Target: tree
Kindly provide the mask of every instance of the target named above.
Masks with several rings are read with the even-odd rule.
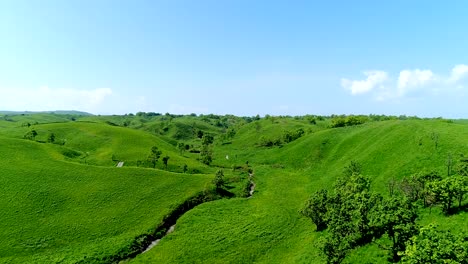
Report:
[[[226,133],[227,137],[231,139],[235,136],[236,132],[233,128],[229,128],[231,129],[228,129]]]
[[[407,242],[406,249],[403,253],[402,263],[413,264],[438,263],[468,263],[468,236],[465,234],[454,235],[448,231],[437,230],[435,225],[430,225],[420,229],[418,235],[413,237]]]
[[[328,191],[323,189],[316,192],[307,200],[305,205],[301,212],[305,216],[309,217],[316,226],[316,231],[321,231],[327,228],[327,222],[328,202],[329,204],[328,197]]]
[[[203,144],[202,149],[200,153],[200,157],[202,162],[203,163],[209,166],[212,161],[212,155],[213,155],[211,150],[209,146],[208,145],[204,145]]]
[[[204,133],[202,130],[198,130],[197,133],[197,137],[201,139],[203,137]]]
[[[350,177],[354,174],[361,174],[362,170],[362,165],[359,163],[355,161],[350,161],[349,165],[347,165],[344,169],[343,173],[345,177]]]
[[[185,153],[186,147],[186,146],[183,142],[179,142],[177,146],[178,149],[181,156],[183,153],[184,151]]]
[[[457,174],[464,176],[468,176],[468,159],[466,158],[462,159],[461,159],[459,164],[457,165],[456,170]]]
[[[413,176],[403,178],[400,184],[400,188],[403,193],[406,197],[406,198],[412,202],[415,202],[419,200],[423,191],[423,182],[420,181],[420,179],[417,174],[411,175]]]
[[[458,207],[461,207],[462,202],[465,195],[466,194],[468,193],[468,177],[456,175],[451,177],[453,179],[451,179],[454,185],[454,193],[455,197],[458,202]]]
[[[151,149],[150,156],[149,154],[148,160],[153,166],[154,169],[156,166],[157,161],[159,160],[160,156],[162,153],[163,152],[159,150],[157,146],[153,146]]]
[[[50,133],[48,136],[47,142],[48,141],[50,143],[54,143],[55,141],[55,134],[54,133]]]
[[[442,180],[429,183],[429,187],[434,196],[436,203],[442,204],[442,209],[445,214],[449,214],[451,210],[454,198],[456,197],[456,181],[454,181],[454,177],[448,177]]]
[[[327,264],[338,264],[342,262],[346,256],[347,252],[348,251],[349,251],[351,247],[346,243],[344,241],[342,238],[334,234],[329,234],[326,238],[321,244],[321,250],[322,254],[326,257]]]
[[[166,170],[167,170],[168,162],[168,161],[170,157],[166,155],[167,156],[165,156],[162,158],[163,162],[164,165]]]
[[[417,217],[417,213],[416,209],[409,200],[398,197],[392,197],[385,200],[380,204],[379,209],[375,215],[374,213],[371,222],[375,226],[382,231],[386,233],[393,243],[390,250],[391,256],[391,260],[396,262],[399,261],[400,257],[397,253],[405,250],[405,244],[411,237],[417,233],[417,227],[415,222]]]
[[[202,138],[202,145],[209,145],[213,143],[214,139],[214,137],[213,136],[208,134],[204,134]]]
[[[35,138],[38,134],[36,130],[33,129],[31,130],[24,135],[24,138],[27,139],[31,140],[35,140]]]
[[[212,182],[216,187],[218,189],[223,187],[225,183],[224,177],[224,173],[223,170],[218,170],[216,173],[215,177],[212,181]]]

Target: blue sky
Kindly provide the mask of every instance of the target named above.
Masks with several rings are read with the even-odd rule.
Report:
[[[99,0],[61,1],[8,0],[0,2],[0,110],[42,110],[75,109],[100,114],[118,114],[141,111],[181,113],[208,113],[245,115],[268,114],[280,115],[323,114],[400,114],[426,116],[468,117],[468,21],[466,1],[270,1],[235,0],[191,1],[109,1]]]

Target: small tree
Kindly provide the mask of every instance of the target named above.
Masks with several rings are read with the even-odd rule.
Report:
[[[179,142],[177,146],[178,149],[181,156],[185,151],[186,149],[185,145],[186,146],[183,142]]]
[[[157,146],[153,146],[151,149],[150,156],[149,154],[148,160],[153,166],[154,169],[156,166],[157,161],[159,160],[160,156],[162,153],[158,148]]]
[[[348,165],[345,167],[343,172],[344,176],[349,177],[350,177],[354,174],[361,174],[362,172],[362,165],[359,163],[355,161],[350,161],[349,165]]]
[[[24,136],[25,139],[34,140],[35,140],[35,138],[38,134],[36,130],[32,129],[31,131],[27,132]]]
[[[55,134],[54,133],[50,133],[48,136],[47,142],[48,141],[50,143],[54,143],[55,141]]]
[[[203,163],[209,166],[212,161],[212,152],[208,145],[203,145],[202,147],[202,151],[200,153],[200,158]]]
[[[213,136],[208,134],[204,134],[202,138],[202,144],[205,145],[209,145],[213,143],[214,139],[214,137]]]
[[[442,180],[430,183],[429,187],[434,196],[435,202],[441,204],[444,213],[449,214],[451,210],[454,198],[456,197],[456,182],[454,181],[454,177],[449,177]]]
[[[212,182],[216,187],[218,189],[223,187],[225,183],[224,177],[224,173],[223,170],[218,170],[216,173],[215,177]]]
[[[166,156],[163,157],[162,160],[166,170],[167,170],[168,162],[168,161],[170,158],[170,157],[166,155]]]

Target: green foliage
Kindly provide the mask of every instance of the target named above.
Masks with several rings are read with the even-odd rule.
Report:
[[[430,225],[420,229],[419,234],[411,238],[411,239],[407,244],[406,249],[402,254],[402,263],[409,264],[442,263],[468,263],[468,234],[458,234],[456,235],[448,231],[437,230],[436,225]]]
[[[212,182],[218,190],[219,189],[223,187],[225,183],[224,174],[223,170],[218,170],[215,175],[215,177],[212,181]]]
[[[410,201],[396,197],[392,197],[384,200],[380,205],[372,220],[372,224],[384,232],[385,232],[392,242],[390,253],[390,259],[395,262],[400,260],[401,256],[398,253],[405,250],[406,243],[412,236],[416,234],[417,230],[416,220],[417,216],[417,210]]]
[[[179,142],[177,145],[177,147],[179,151],[180,155],[181,155],[185,152],[186,148],[185,146],[186,146],[183,142]]]
[[[36,130],[33,129],[29,131],[24,135],[25,140],[26,139],[31,140],[35,140],[35,139],[38,134]]]
[[[282,143],[280,138],[273,139],[269,138],[264,137],[266,136],[261,136],[258,145],[262,147],[267,147],[280,146]]]
[[[327,190],[322,189],[314,193],[306,202],[301,212],[304,216],[309,217],[316,226],[317,231],[323,230],[327,228],[327,224],[328,202],[329,204],[328,198],[328,194]]]
[[[368,117],[364,116],[355,116],[352,115],[348,116],[337,116],[333,118],[330,126],[333,128],[349,126],[353,126],[363,124],[368,121]]]
[[[410,201],[397,197],[383,199],[381,195],[370,192],[370,182],[368,178],[357,173],[363,169],[357,162],[352,162],[344,169],[344,176],[336,180],[334,194],[330,196],[325,190],[320,190],[310,197],[301,213],[311,218],[316,225],[318,230],[322,230],[328,227],[328,236],[321,246],[322,254],[326,257],[327,263],[341,263],[346,256],[347,252],[358,246],[366,244],[386,233],[392,242],[390,250],[390,259],[397,262],[400,258],[398,253],[404,250],[406,241],[416,233],[416,226],[417,211]]]
[[[53,133],[51,133],[48,135],[47,142],[52,143],[56,142],[55,141],[55,134]]]
[[[468,191],[468,180],[466,176],[451,176],[438,181],[434,181],[429,184],[429,188],[434,196],[435,202],[436,202],[442,205],[442,209],[445,214],[450,214],[454,200],[458,200],[458,206],[460,207],[462,202],[465,195]]]
[[[207,165],[210,165],[212,161],[213,153],[211,147],[208,145],[202,145],[202,151],[201,149],[200,156],[201,162]]]
[[[213,136],[208,134],[204,134],[202,138],[202,145],[209,145],[213,143],[214,139],[214,137]]]
[[[167,170],[168,162],[168,161],[170,158],[170,157],[166,155],[166,156],[163,157],[162,160],[166,170]]]
[[[148,156],[148,160],[152,165],[154,169],[156,166],[156,164],[160,157],[162,153],[163,152],[159,150],[157,146],[153,146],[151,149],[150,155]]]
[[[302,128],[300,128],[293,132],[289,131],[284,132],[283,137],[283,142],[288,143],[289,143],[303,136],[305,132],[304,131]]]
[[[358,175],[362,173],[362,165],[359,163],[353,160],[344,168],[343,173],[344,177],[351,177],[354,175]]]

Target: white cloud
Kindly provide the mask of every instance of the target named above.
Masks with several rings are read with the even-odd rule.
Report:
[[[37,111],[66,110],[79,110],[93,112],[99,111],[102,105],[109,96],[113,94],[111,88],[100,88],[91,90],[65,89],[62,88],[54,89],[47,87],[39,87],[41,88],[27,89],[0,88],[1,95],[0,98],[0,109],[5,110],[13,110],[24,111],[22,110]]]
[[[397,79],[391,78],[385,71],[378,71],[364,72],[368,77],[364,80],[355,80],[341,79],[341,86],[350,91],[352,95],[368,93],[370,92],[377,101],[394,100],[410,96],[414,98],[425,96],[441,96],[445,95],[458,96],[462,96],[467,93],[468,80],[465,80],[468,75],[468,65],[460,64],[453,67],[450,74],[436,74],[432,71],[428,69],[423,70],[419,69],[407,69],[400,71]]]
[[[448,78],[448,82],[449,82],[453,83],[458,81],[465,77],[468,73],[468,66],[463,64],[458,64],[460,65],[456,65],[452,70],[450,77]]]
[[[398,94],[401,96],[407,93],[409,90],[424,86],[430,83],[435,80],[435,76],[431,70],[422,70],[416,69],[414,70],[404,70],[400,72],[397,86],[398,90]]]
[[[351,91],[351,94],[355,95],[360,94],[367,93],[371,91],[375,88],[384,85],[382,84],[388,80],[388,74],[383,71],[367,71],[363,73],[368,77],[364,80],[350,80],[345,78],[341,79],[341,86],[346,89]]]

